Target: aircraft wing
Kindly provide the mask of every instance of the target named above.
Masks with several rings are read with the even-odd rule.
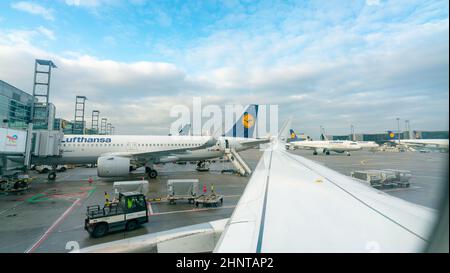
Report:
[[[252,176],[220,239],[215,248],[214,252],[417,252],[424,251],[430,231],[436,216],[435,211],[391,196],[353,179],[302,157],[288,153],[279,144],[277,148],[269,148],[265,151]]]
[[[261,138],[257,139],[247,139],[239,142],[239,144],[250,147],[255,146],[261,144],[268,143],[270,142],[270,138]]]
[[[163,150],[143,152],[144,151],[138,151],[118,152],[102,154],[102,156],[118,156],[124,157],[147,158],[155,158],[159,157],[166,156],[178,153],[178,154],[188,152],[194,150],[202,149],[210,147],[215,146],[218,140],[212,137],[203,144],[199,146],[193,147],[186,147],[170,146]]]

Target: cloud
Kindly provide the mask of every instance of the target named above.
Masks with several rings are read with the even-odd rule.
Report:
[[[69,6],[84,7],[89,8],[93,8],[101,6],[105,4],[112,4],[117,3],[120,1],[118,0],[65,0],[65,3]],[[135,0],[131,2],[134,4],[142,4],[142,1]]]
[[[396,127],[395,116],[411,120],[412,129],[448,130],[449,17],[436,16],[435,7],[428,7],[413,11],[391,2],[383,3],[387,9],[373,9],[362,4],[358,9],[350,7],[320,9],[299,7],[275,9],[269,6],[251,13],[235,14],[207,27],[206,34],[178,44],[160,40],[152,49],[162,62],[142,61],[124,62],[95,56],[67,48],[68,52],[45,50],[29,41],[38,30],[17,30],[13,32],[4,31],[0,36],[0,70],[3,79],[27,91],[31,91],[33,62],[35,58],[49,58],[59,66],[52,76],[51,100],[56,104],[58,116],[72,119],[75,95],[87,95],[87,119],[93,109],[100,110],[101,115],[113,123],[119,133],[148,133],[167,134],[170,124],[169,110],[173,104],[190,104],[193,96],[200,96],[206,103],[215,103],[221,106],[228,103],[280,104],[280,123],[289,115],[295,116],[293,127],[314,136],[318,134],[320,124],[326,128],[328,133],[348,133],[352,123],[359,132],[381,132]],[[100,36],[107,42],[116,41],[120,45],[119,37]],[[276,13],[279,21],[271,25],[271,13]]]
[[[366,4],[369,6],[376,6],[380,5],[380,0],[366,0]]]
[[[53,31],[46,28],[42,26],[39,26],[37,29],[38,31],[50,40],[56,40],[56,37]]]
[[[12,3],[11,6],[12,8],[32,14],[41,16],[45,19],[47,20],[54,21],[55,19],[53,14],[53,10],[49,9],[46,8],[38,4],[30,2],[24,1],[19,1],[21,2]]]
[[[65,0],[65,3],[70,6],[83,6],[92,7],[100,5],[101,0]]]

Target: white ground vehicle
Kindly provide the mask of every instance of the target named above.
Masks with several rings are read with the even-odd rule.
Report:
[[[46,165],[37,165],[36,167],[35,165],[35,170],[39,173],[47,173],[49,172],[53,169],[52,166]],[[69,168],[65,165],[59,165],[56,167],[56,171],[59,172],[64,172]]]

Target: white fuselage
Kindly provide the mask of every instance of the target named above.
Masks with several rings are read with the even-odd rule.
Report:
[[[377,150],[380,146],[380,145],[372,141],[360,141],[356,142],[361,146],[362,149],[369,150],[373,150],[371,151]]]
[[[62,157],[41,159],[39,158],[34,158],[34,163],[57,164],[96,164],[99,157],[103,155],[117,153],[127,153],[166,152],[172,150],[186,149],[186,152],[175,151],[169,155],[163,156],[154,163],[163,162],[192,161],[203,160],[222,157],[228,140],[228,147],[233,148],[237,151],[242,151],[251,147],[240,144],[249,138],[220,137],[215,145],[210,147],[194,150],[208,141],[212,137],[206,136],[167,136],[111,135],[65,135],[63,141],[60,146],[62,153]],[[189,148],[195,148],[190,151]]]
[[[433,146],[443,148],[449,148],[449,140],[447,139],[401,139],[400,142],[397,140],[394,141],[397,143],[413,146]]]
[[[290,142],[289,144],[293,146],[295,148],[302,149],[321,150],[331,151],[339,153],[361,150],[363,148],[357,142],[351,141],[330,141],[326,140],[324,141],[298,141]]]

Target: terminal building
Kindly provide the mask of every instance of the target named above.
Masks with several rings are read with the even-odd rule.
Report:
[[[1,125],[2,128],[21,129],[23,130],[27,128],[29,119],[31,118],[31,109],[33,101],[33,96],[5,82],[0,79],[0,116],[2,124]]]
[[[12,85],[1,80],[0,81],[0,117],[1,125],[0,127],[13,129],[26,130],[31,117],[31,110],[34,99],[32,95],[19,89]],[[86,122],[83,123],[83,130],[74,132],[74,122],[55,117],[56,107],[51,103],[48,104],[48,122],[46,121],[47,109],[46,105],[43,103],[36,102],[34,106],[35,117],[33,123],[33,130],[48,130],[48,123],[53,124],[52,130],[61,131],[65,134],[71,134],[75,133],[80,134],[95,134],[99,133],[94,130],[86,128]]]

